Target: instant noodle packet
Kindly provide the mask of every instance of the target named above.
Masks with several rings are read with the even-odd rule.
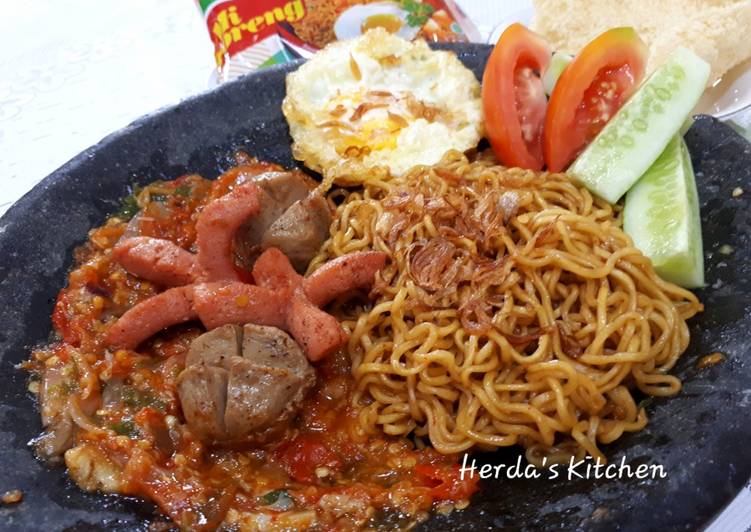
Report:
[[[380,27],[407,39],[423,38],[431,42],[464,42],[481,40],[478,31],[452,0],[397,0],[393,1],[373,0],[196,0],[204,16],[215,51],[215,57],[220,81],[225,81],[259,68],[291,61],[300,57],[306,58],[333,41],[355,37],[371,28]]]

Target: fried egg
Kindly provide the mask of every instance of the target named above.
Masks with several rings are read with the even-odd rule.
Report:
[[[381,27],[391,33],[409,40],[414,39],[421,27],[409,25],[408,12],[402,9],[394,2],[377,2],[377,3],[353,5],[341,13],[334,24],[334,33],[339,41],[356,37],[376,27]]]
[[[377,27],[354,39],[332,43],[287,77],[287,93],[282,107],[290,128],[294,156],[311,168],[344,184],[360,182],[369,173],[377,170],[400,176],[414,166],[437,164],[448,150],[466,151],[476,146],[483,134],[480,83],[452,52],[431,50],[424,41],[410,42]]]

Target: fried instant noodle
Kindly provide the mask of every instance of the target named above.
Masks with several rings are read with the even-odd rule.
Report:
[[[605,460],[599,446],[647,425],[647,417],[634,395],[671,396],[681,390],[680,380],[668,373],[689,344],[688,319],[703,309],[695,294],[658,278],[651,264],[621,229],[620,211],[572,182],[566,175],[502,168],[485,155],[470,163],[462,154],[449,153],[437,167],[418,167],[394,181],[375,174],[357,190],[345,194],[329,239],[311,265],[311,270],[331,258],[356,251],[372,249],[386,251],[391,259],[376,281],[373,305],[355,311],[340,309],[338,316],[351,334],[347,348],[352,361],[357,390],[353,399],[360,410],[358,422],[367,433],[426,436],[442,454],[522,444],[531,463],[542,465],[590,455]]]

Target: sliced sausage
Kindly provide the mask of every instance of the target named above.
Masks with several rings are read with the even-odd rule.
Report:
[[[114,258],[130,273],[136,276],[165,286],[179,286],[191,283],[198,277],[200,270],[195,255],[168,240],[148,237],[139,236],[122,239],[114,246],[113,251]]]
[[[385,265],[386,255],[379,252],[354,253],[331,261],[306,279],[295,272],[286,256],[277,248],[270,248],[258,258],[252,272],[259,285],[251,285],[240,282],[226,282],[202,283],[170,289],[139,304],[127,311],[110,329],[108,336],[109,345],[133,349],[144,340],[168,326],[199,318],[208,330],[229,324],[242,325],[250,323],[276,327],[288,331],[302,347],[310,360],[319,360],[342,346],[346,340],[346,335],[337,320],[318,308],[353,289],[371,287],[376,273]]]
[[[196,239],[198,262],[202,270],[203,281],[239,280],[233,259],[232,244],[236,232],[241,225],[252,216],[258,214],[260,207],[258,188],[253,182],[247,182],[234,188],[231,192],[207,204],[198,217],[196,225]]]
[[[319,307],[323,307],[331,301],[356,289],[370,289],[374,281],[376,273],[383,268],[388,257],[386,253],[375,251],[353,253],[339,257],[326,263],[307,277],[304,281],[304,289],[307,296],[312,303]]]
[[[110,328],[107,334],[108,345],[128,349],[134,349],[142,342],[158,332],[172,325],[189,321],[196,319],[198,316],[193,306],[193,285],[188,285],[169,289],[137,304],[122,315]]]
[[[272,247],[266,250],[257,260],[253,267],[252,274],[258,286],[273,290],[277,290],[283,288],[295,289],[302,284],[303,278],[293,268],[289,260],[281,250]]]
[[[317,361],[335,351],[346,342],[346,335],[336,319],[318,308],[308,300],[303,288],[303,277],[296,273],[292,267],[288,258],[278,248],[270,248],[261,255],[254,266],[253,275],[259,285],[272,290],[292,290],[292,294],[288,300],[285,327],[301,346],[310,360]]]
[[[227,324],[233,324],[242,325],[246,323],[254,323],[279,327],[284,327],[286,312],[286,306],[287,294],[279,290],[273,291],[259,286],[236,282],[227,283],[206,283],[194,285],[195,303],[195,309],[200,319],[207,329],[212,329]]]
[[[291,299],[287,320],[287,327],[290,333],[301,346],[310,361],[318,361],[334,352],[346,343],[347,337],[337,319],[312,304],[303,297],[296,296]]]

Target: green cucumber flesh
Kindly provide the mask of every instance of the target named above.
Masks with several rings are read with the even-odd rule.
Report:
[[[680,47],[642,85],[611,119],[569,168],[568,173],[595,194],[614,204],[641,177],[660,155],[670,141],[679,131],[704,90],[709,76],[710,67],[706,62],[688,49]]]
[[[636,247],[649,257],[658,275],[666,280],[687,288],[696,288],[704,285],[704,260],[698,197],[693,169],[686,145],[681,136],[675,136],[655,162],[631,189],[626,194],[624,213],[624,230],[632,239]]]
[[[555,52],[547,69],[543,75],[542,80],[543,85],[546,95],[550,96],[552,93],[556,83],[563,71],[574,58],[570,55],[563,52]]]

